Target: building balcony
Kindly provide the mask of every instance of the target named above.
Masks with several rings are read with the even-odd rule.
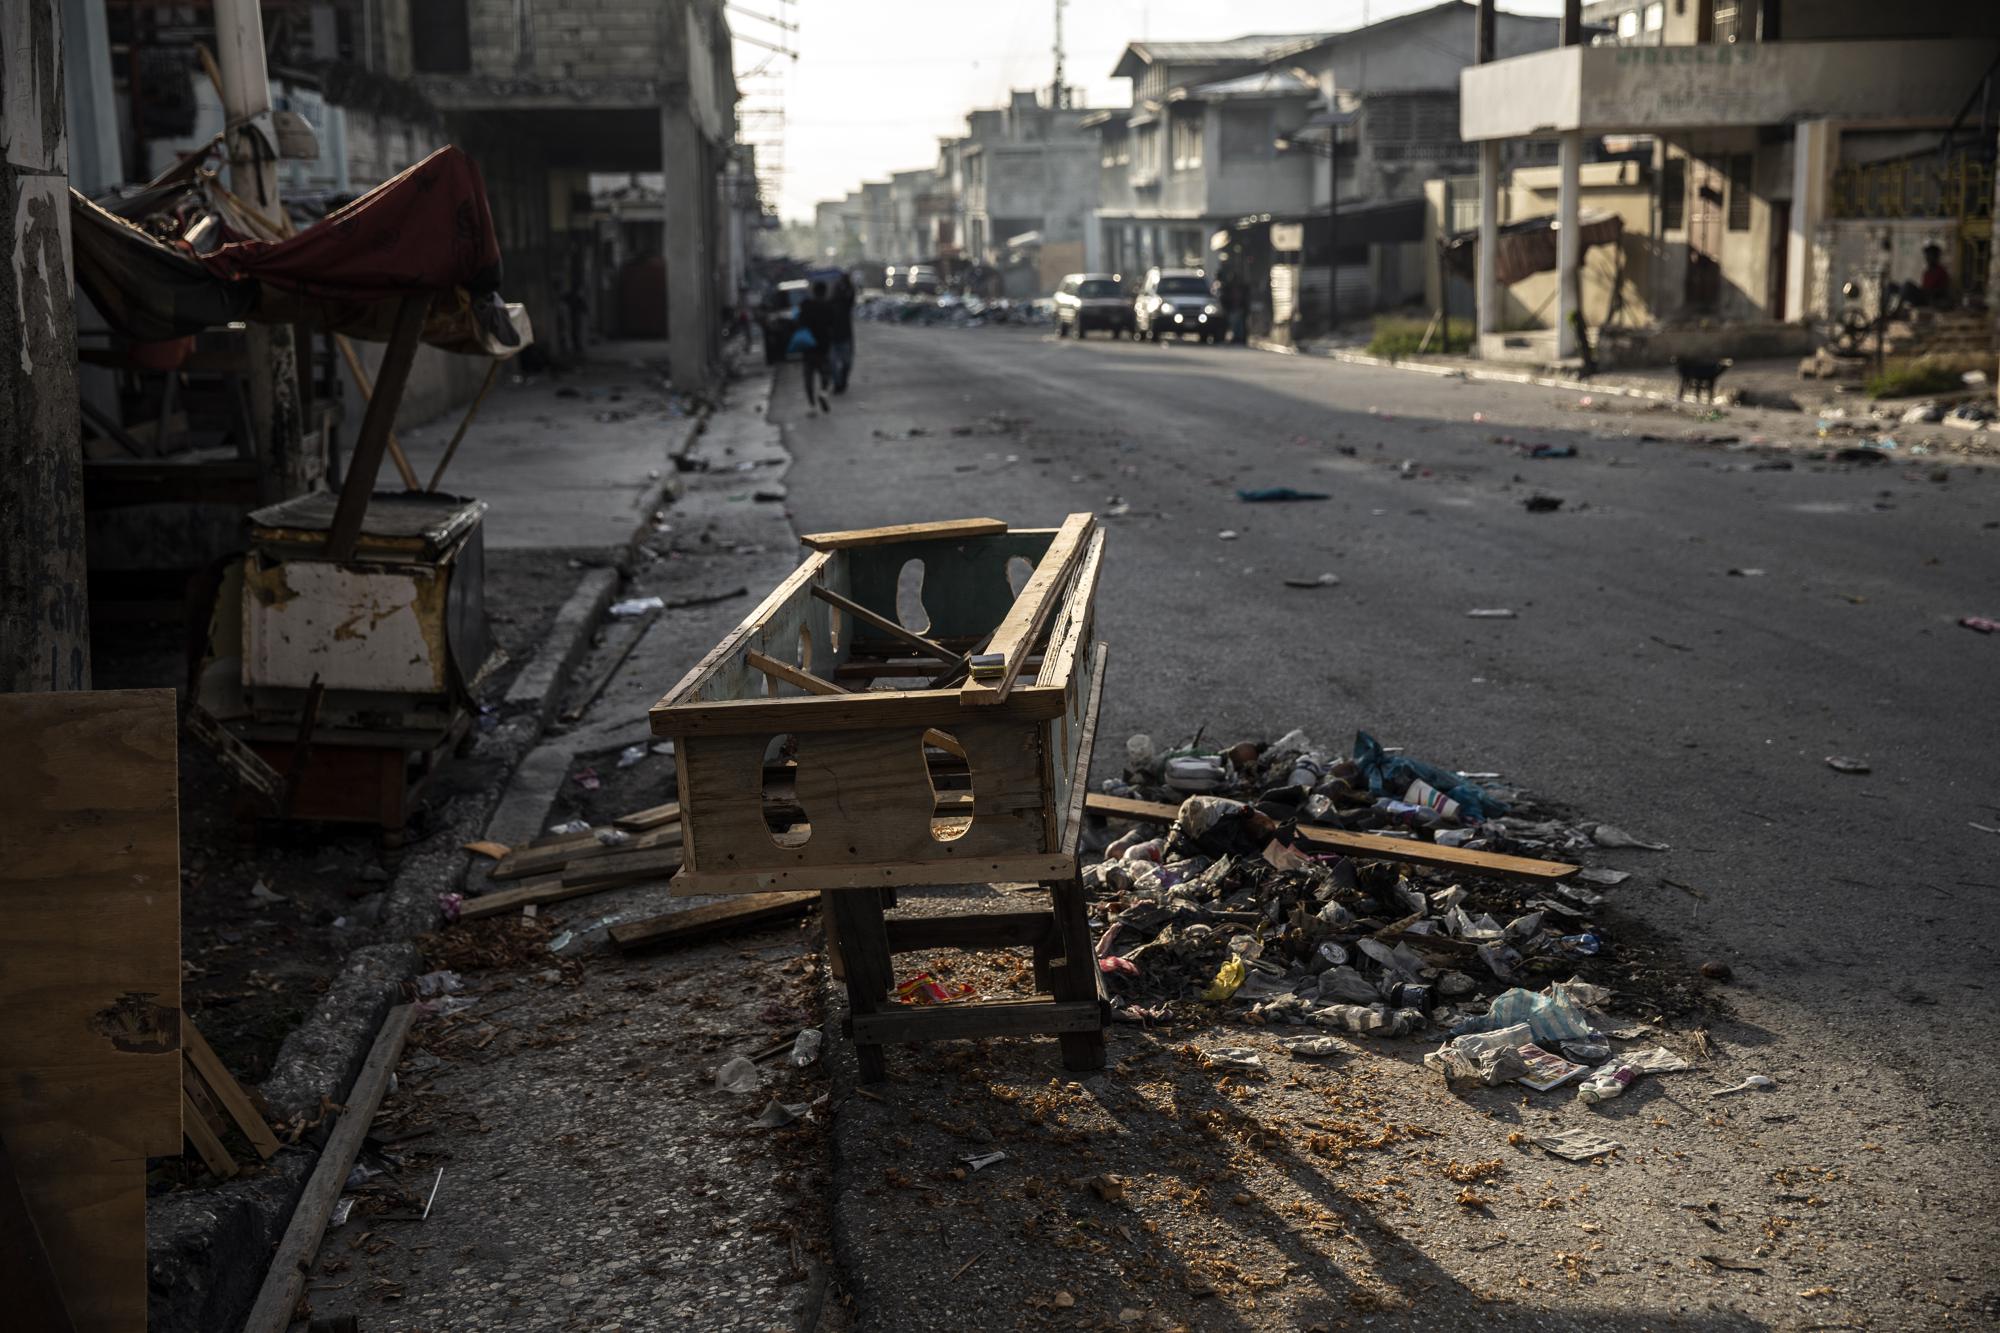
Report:
[[[1983,78],[2000,45],[1988,39],[1741,43],[1722,45],[1621,47],[1585,46],[1554,48],[1464,69],[1461,74],[1461,135],[1467,142],[1547,136],[1575,130],[1590,134],[1618,132],[1667,132],[1831,119],[1870,123],[1950,121]]]

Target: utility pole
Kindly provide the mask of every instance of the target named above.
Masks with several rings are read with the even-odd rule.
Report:
[[[217,52],[229,153],[231,190],[265,218],[282,225],[282,206],[278,196],[276,150],[261,16],[257,0],[214,0]],[[247,378],[261,498],[267,503],[312,491],[324,480],[325,460],[316,434],[309,449],[304,433],[294,336],[289,328],[249,322],[246,327]]]
[[[1067,0],[1054,0],[1054,79],[1051,102],[1051,110],[1063,110],[1069,105],[1069,95],[1066,83],[1063,32],[1063,11]]]
[[[4,23],[11,41],[0,42],[0,144],[6,154],[0,194],[0,342],[7,350],[0,362],[0,692],[88,690],[90,678],[85,539],[67,178],[69,151],[65,127],[63,33],[59,0],[25,0],[25,13]]]

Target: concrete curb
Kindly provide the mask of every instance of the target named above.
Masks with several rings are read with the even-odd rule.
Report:
[[[1253,338],[1249,343],[1253,349],[1287,355],[1307,356],[1372,367],[1393,369],[1445,378],[1462,378],[1474,381],[1538,386],[1596,395],[1671,403],[1679,401],[1674,394],[1598,381],[1588,381],[1513,371],[1494,370],[1471,364],[1460,366],[1389,358],[1335,349],[1302,350],[1295,346]]]
[[[533,709],[537,731],[547,726],[560,695],[560,687],[588,650],[590,635],[619,585],[620,575],[615,567],[588,570],[564,605],[558,610],[549,631],[535,655],[511,683],[502,703],[510,713],[522,709]]]

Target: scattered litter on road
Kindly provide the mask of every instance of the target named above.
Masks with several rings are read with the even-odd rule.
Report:
[[[803,1068],[809,1066],[819,1059],[823,1041],[823,1032],[817,1028],[806,1028],[799,1032],[793,1043],[789,1057],[791,1065],[796,1068]]]
[[[496,860],[507,856],[511,850],[507,845],[492,841],[473,841],[461,844],[462,850]]]
[[[1229,529],[1223,529],[1218,532],[1217,536],[1219,540],[1229,541],[1237,539],[1239,535],[1235,530]]]
[[[1982,634],[1990,634],[2000,631],[2000,620],[1982,616],[1966,616],[1957,621],[1959,625]]]
[[[977,989],[968,983],[941,983],[931,972],[920,972],[897,985],[894,990],[895,998],[906,1004],[922,1006],[948,1004],[975,997]]]
[[[1608,848],[1631,848],[1655,851],[1669,851],[1668,844],[1646,841],[1612,824],[1597,824],[1592,832],[1592,839],[1598,846]]]
[[[630,745],[621,750],[616,763],[616,768],[623,769],[631,767],[641,762],[648,756],[649,750],[647,745],[643,742]]]
[[[1730,577],[1763,577],[1766,571],[1760,568],[1736,568],[1732,567],[1727,572]]]
[[[1517,618],[1517,614],[1514,610],[1505,608],[1475,608],[1466,613],[1467,618],[1486,619],[1512,619]]]
[[[758,1091],[763,1085],[763,1075],[753,1061],[746,1056],[733,1056],[723,1063],[715,1073],[715,1091],[729,1093],[742,1093]]]
[[[1734,1086],[1711,1090],[1709,1095],[1713,1098],[1738,1094],[1756,1090],[1767,1090],[1777,1087],[1776,1081],[1762,1074],[1752,1074]]]
[[[1245,1047],[1230,1047],[1212,1050],[1204,1053],[1202,1062],[1204,1067],[1242,1072],[1263,1072],[1264,1066],[1260,1054],[1253,1049]]]
[[[1534,494],[1523,500],[1523,507],[1530,513],[1554,512],[1560,510],[1564,503],[1563,498],[1544,494]]]
[[[623,600],[613,603],[608,609],[608,614],[615,618],[633,618],[663,610],[665,606],[664,599],[656,595]]]
[[[1871,766],[1864,761],[1842,756],[1829,756],[1824,760],[1827,766],[1837,772],[1855,775],[1863,775],[1871,773]]]
[[[1355,1054],[1355,1048],[1337,1037],[1323,1034],[1324,1036],[1288,1038],[1281,1041],[1280,1046],[1295,1060],[1319,1060]]]
[[[753,1127],[766,1129],[781,1127],[806,1117],[810,1107],[808,1103],[787,1104],[773,1098],[751,1123]]]
[[[1584,1161],[1608,1155],[1617,1151],[1624,1145],[1590,1129],[1572,1128],[1535,1136],[1531,1141],[1553,1155],[1572,1161]]]
[[[1628,1052],[1597,1068],[1578,1089],[1577,1100],[1587,1105],[1595,1105],[1622,1095],[1627,1088],[1645,1074],[1671,1072],[1691,1068],[1690,1063],[1661,1046],[1644,1051]]]
[[[1341,581],[1335,573],[1327,572],[1311,578],[1298,577],[1284,579],[1284,585],[1291,588],[1308,589],[1337,585]]]
[[[1699,969],[1702,975],[1709,979],[1725,983],[1733,979],[1733,970],[1728,963],[1717,961],[1708,961],[1701,964]]]
[[[1289,486],[1275,486],[1260,488],[1240,488],[1235,492],[1240,501],[1251,503],[1264,503],[1329,500],[1330,494],[1302,490]]]
[[[579,787],[587,791],[594,791],[602,788],[602,780],[593,767],[585,767],[573,775],[573,779]]]

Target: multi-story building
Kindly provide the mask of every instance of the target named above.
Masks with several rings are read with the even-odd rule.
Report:
[[[1882,268],[1899,284],[1918,281],[1927,245],[1940,247],[1952,298],[1986,294],[1992,260],[1995,142],[1990,81],[2000,49],[2000,8],[1985,0],[1914,0],[1891,7],[1829,0],[1644,0],[1592,7],[1591,15],[1610,29],[1605,44],[1576,43],[1469,68],[1461,75],[1461,133],[1497,156],[1499,145],[1539,140],[1561,144],[1564,168],[1556,199],[1557,234],[1576,230],[1583,146],[1609,135],[1650,138],[1655,257],[1645,303],[1664,332],[1726,323],[1740,340],[1759,334],[1801,347],[1807,323],[1835,314],[1844,282],[1859,277],[1870,288]],[[1545,342],[1500,335],[1509,306],[1484,262],[1478,280],[1484,348],[1502,356],[1510,340],[1529,355],[1571,352],[1568,283]],[[1482,249],[1492,250],[1501,215],[1497,164],[1482,170]],[[1575,270],[1574,249],[1558,260],[1559,273]]]
[[[965,257],[974,263],[996,267],[1005,257],[1009,241],[1035,233],[1039,257],[1031,286],[1045,294],[1063,274],[1084,266],[1087,226],[1096,198],[1095,136],[1084,126],[1093,113],[1067,104],[1068,97],[1045,99],[1033,90],[1015,90],[1007,107],[975,110],[967,116],[967,133],[957,146]]]
[[[1345,32],[1252,36],[1216,42],[1130,44],[1112,74],[1132,80],[1132,108],[1098,115],[1101,180],[1091,267],[1134,274],[1154,265],[1206,267],[1217,261],[1217,237],[1245,217],[1285,222],[1272,262],[1288,289],[1278,321],[1324,321],[1328,274],[1338,269],[1341,313],[1356,313],[1410,299],[1423,288],[1422,193],[1428,176],[1469,166],[1475,153],[1458,135],[1458,76],[1475,59],[1475,9],[1461,0],[1447,2]],[[1499,49],[1518,53],[1554,44],[1555,21],[1502,13],[1496,22]]]

